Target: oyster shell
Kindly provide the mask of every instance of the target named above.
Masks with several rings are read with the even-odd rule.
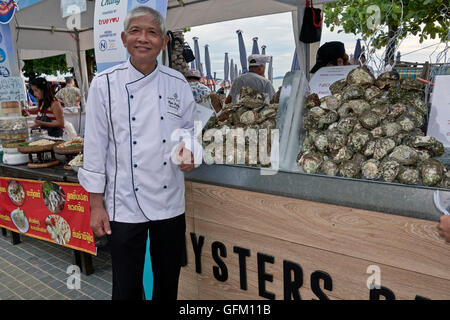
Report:
[[[382,125],[382,129],[385,136],[389,137],[393,137],[400,133],[402,129],[401,125],[397,123],[389,122],[387,122]]]
[[[437,142],[432,146],[430,151],[432,152],[433,157],[438,157],[444,154],[445,153],[445,149],[443,143],[439,141],[435,141]]]
[[[431,158],[431,152],[427,150],[423,149],[416,149],[416,151],[418,154],[418,165],[420,166],[423,162],[424,161]]]
[[[258,116],[259,122],[262,122],[270,118],[274,118],[277,114],[277,110],[273,108],[266,108],[261,111],[260,111]]]
[[[406,100],[408,104],[418,112],[422,114],[422,115],[426,115],[428,113],[428,109],[424,101],[424,96],[423,92],[419,91],[410,91],[406,96]]]
[[[446,171],[444,174],[444,176],[440,185],[443,188],[450,189],[450,171]]]
[[[322,153],[327,153],[329,150],[329,143],[326,134],[320,134],[316,136],[314,140],[314,144],[318,151]]]
[[[348,139],[347,135],[344,134],[340,132],[336,129],[332,130],[327,130],[326,134],[329,144],[330,149],[333,150],[338,150],[345,146],[347,143],[347,139]]]
[[[248,108],[244,107],[241,107],[238,109],[233,113],[232,114],[232,119],[234,124],[236,125],[240,123],[240,119],[241,115],[247,111],[248,111]]]
[[[400,170],[400,163],[394,159],[386,158],[380,163],[380,167],[381,175],[382,179],[387,182],[391,182],[395,180]]]
[[[394,149],[396,145],[394,140],[389,138],[380,138],[375,141],[374,151],[373,154],[373,158],[376,160],[380,160],[382,159]]]
[[[322,109],[329,110],[336,110],[340,107],[341,103],[339,99],[337,97],[333,96],[327,96],[320,99],[320,106]]]
[[[355,162],[359,167],[361,167],[363,163],[367,160],[363,154],[359,153],[355,153],[351,160]]]
[[[345,146],[337,150],[332,151],[332,159],[334,162],[338,164],[344,162],[342,161],[351,160],[353,156],[353,151],[347,146]]]
[[[395,147],[395,148],[389,156],[391,158],[398,161],[400,164],[405,165],[412,165],[416,163],[418,159],[418,155],[416,151],[412,148],[408,146],[404,145],[402,145]]]
[[[329,89],[330,91],[333,95],[339,93],[340,93],[343,91],[347,84],[345,79],[341,79],[343,80],[339,80],[330,85]]]
[[[420,174],[418,169],[413,167],[401,167],[401,168],[397,177],[398,181],[403,184],[407,184],[412,185],[419,183],[420,179]]]
[[[250,125],[258,122],[258,114],[256,111],[252,110],[251,110],[243,113],[240,117],[240,123],[244,124],[245,125]]]
[[[311,94],[306,98],[306,100],[305,105],[307,109],[311,109],[311,108],[320,106],[320,101],[319,96],[315,93]]]
[[[422,90],[423,85],[421,83],[414,79],[407,77],[405,78],[403,78],[400,83],[401,88],[407,90],[413,90],[418,91]]]
[[[309,174],[314,174],[318,172],[318,170],[323,162],[322,155],[318,153],[306,153],[300,152],[302,153],[299,153],[297,161],[298,165],[302,167],[304,171],[305,172]]]
[[[346,87],[342,94],[342,98],[347,101],[350,100],[354,100],[364,98],[365,94],[365,90],[361,85],[357,84],[351,84]]]
[[[346,117],[352,114],[354,114],[358,116],[365,112],[366,111],[370,110],[371,108],[370,104],[364,100],[360,99],[356,99],[358,100],[351,100],[341,105],[342,106],[338,109],[338,113],[340,117]]]
[[[434,186],[438,184],[442,181],[443,178],[444,168],[443,164],[439,161],[435,159],[428,159],[424,161],[420,167],[420,171],[422,178],[423,184],[427,186]]]
[[[365,111],[359,118],[359,120],[362,126],[367,129],[370,130],[371,130],[375,128],[379,125],[380,121],[380,118],[377,113],[370,111]]]
[[[239,103],[240,105],[245,106],[249,108],[257,108],[261,107],[265,105],[265,98],[263,94],[252,88],[247,86],[241,88],[239,99]]]
[[[415,136],[412,141],[411,146],[415,148],[423,147],[428,149],[429,148],[430,148],[435,144],[437,140],[434,137],[430,136]]]
[[[274,119],[267,119],[267,120],[261,123],[258,129],[265,129],[269,130],[277,128],[276,127],[276,120]]]
[[[341,118],[338,123],[337,125],[337,129],[342,133],[346,135],[349,135],[353,130],[355,126],[358,122],[358,120],[357,118],[353,116],[348,116],[350,117]]]
[[[375,83],[375,79],[374,77],[368,69],[364,67],[360,67],[350,71],[347,77],[346,81],[348,85],[357,84],[363,86],[369,86]]]
[[[400,103],[394,104],[396,105],[391,106],[388,116],[388,118],[392,119],[396,119],[400,116],[407,113],[408,111],[408,109],[406,105]]]
[[[394,71],[391,71],[380,74],[378,78],[376,79],[375,84],[378,88],[382,89],[388,88],[397,84],[400,78],[398,72]]]
[[[357,178],[360,176],[360,172],[361,168],[358,164],[353,161],[349,160],[345,160],[339,167],[339,172],[341,176],[349,178]]]
[[[360,130],[355,131],[349,135],[348,140],[348,145],[354,152],[358,152],[362,150],[371,139],[372,138],[371,134],[368,130],[364,129],[360,129]]]
[[[377,180],[379,179],[381,175],[380,168],[380,162],[377,160],[373,159],[369,159],[363,163],[361,168],[362,176],[363,178],[371,180]]]
[[[415,118],[417,125],[418,128],[422,127],[424,123],[424,115],[416,111],[410,111],[409,114]]]
[[[314,152],[318,151],[317,150],[315,146],[314,141],[308,136],[303,140],[302,145],[301,151],[305,153]]]
[[[319,120],[318,124],[318,128],[320,129],[331,124],[337,122],[335,121],[339,120],[339,116],[337,112],[333,111],[329,111],[328,113],[322,116]]]
[[[379,88],[375,86],[371,86],[365,90],[365,92],[364,96],[365,100],[369,101],[376,98],[380,97],[383,93]]]
[[[373,138],[379,138],[383,136],[384,134],[383,127],[377,127],[371,130],[371,135],[372,133]]]
[[[369,141],[363,151],[363,155],[368,158],[373,156],[375,150],[376,140],[373,140]]]
[[[416,121],[414,117],[408,114],[403,114],[398,118],[396,122],[401,126],[402,130],[407,132],[411,131],[415,129],[417,125]]]
[[[371,109],[371,111],[376,113],[379,116],[380,120],[384,120],[388,115],[390,111],[389,106],[386,104],[375,104]]]
[[[329,176],[335,176],[338,174],[339,170],[339,169],[338,165],[331,160],[327,160],[323,162],[320,169],[323,173]]]
[[[387,96],[390,102],[390,103],[395,104],[403,101],[406,94],[405,90],[402,89],[398,86],[391,86],[388,91],[388,92]]]

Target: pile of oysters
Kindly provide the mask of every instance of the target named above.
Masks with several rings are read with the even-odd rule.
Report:
[[[270,144],[271,130],[276,128],[276,120],[278,108],[278,104],[273,101],[269,103],[265,95],[249,87],[242,87],[237,103],[225,104],[221,113],[217,116],[211,117],[205,127],[205,132],[209,129],[217,129],[222,132],[224,149],[223,150],[224,159],[222,163],[231,164],[242,164],[245,158],[245,165],[252,166],[256,166],[256,162],[264,164],[262,161],[258,161],[259,153],[259,147],[254,155],[251,154],[251,145],[258,146],[260,129],[267,129],[267,153],[270,154]],[[243,150],[238,147],[233,147],[234,153],[226,154],[226,141],[227,137],[232,138],[229,135],[231,129],[242,129],[244,133],[247,133],[247,129],[254,129],[255,136],[245,134],[245,149]],[[202,144],[205,150],[210,143],[203,140]]]
[[[406,78],[401,80],[396,70],[384,73],[377,78],[364,66],[351,71],[345,79],[333,83],[330,87],[331,95],[319,99],[316,93],[309,95],[306,99],[303,117],[303,124],[306,132],[297,159],[297,165],[301,166],[306,173],[321,173],[331,176],[338,176],[399,183],[413,185],[422,183],[426,186],[450,187],[450,173],[444,164],[433,158],[443,155],[445,151],[442,143],[433,137],[425,135],[421,128],[424,124],[424,118],[427,113],[422,85],[414,79]]]

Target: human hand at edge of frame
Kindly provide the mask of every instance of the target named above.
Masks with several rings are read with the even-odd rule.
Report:
[[[440,236],[444,238],[446,241],[450,243],[450,217],[449,215],[445,215],[440,217],[440,223],[437,228],[438,228]]]
[[[185,148],[185,142],[183,141],[179,144],[178,149],[178,159],[180,164],[178,166],[182,172],[188,172],[192,171],[195,167],[194,162],[194,158],[192,153],[189,149]]]
[[[106,234],[110,235],[111,234],[111,230],[109,220],[109,216],[105,209],[102,207],[91,208],[91,211],[90,226],[93,231],[95,235],[95,236],[100,237],[104,236]]]

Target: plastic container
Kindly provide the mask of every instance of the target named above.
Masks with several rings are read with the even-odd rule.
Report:
[[[19,116],[11,116],[7,117],[0,117],[0,133],[2,132],[9,131],[7,132],[16,131],[28,131],[28,125],[27,120],[25,117]]]

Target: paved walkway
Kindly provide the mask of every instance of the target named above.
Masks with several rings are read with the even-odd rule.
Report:
[[[68,289],[67,282],[69,275],[66,270],[72,263],[72,249],[48,242],[25,236],[21,236],[21,244],[11,245],[11,235],[9,230],[6,238],[0,234],[0,300],[111,300],[111,286],[112,276],[110,256],[106,250],[98,250],[98,255],[93,257],[94,273],[88,276],[81,274],[81,290]]]

